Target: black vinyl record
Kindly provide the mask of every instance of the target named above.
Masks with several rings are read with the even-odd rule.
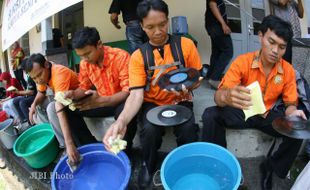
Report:
[[[310,139],[310,122],[299,117],[294,116],[292,117],[282,117],[275,119],[272,123],[273,128],[278,132],[283,135],[293,138],[298,139]]]
[[[191,88],[199,79],[200,74],[199,71],[193,68],[180,68],[182,69],[173,70],[167,73],[160,77],[158,84],[161,89],[166,89],[171,90],[169,89],[173,88],[177,91],[181,91],[182,89],[182,84],[185,85],[186,88]]]
[[[184,106],[178,105],[166,105],[164,106],[159,106],[149,110],[146,116],[147,120],[153,124],[161,126],[174,126],[179,125],[188,121],[192,116],[192,111],[188,108]]]

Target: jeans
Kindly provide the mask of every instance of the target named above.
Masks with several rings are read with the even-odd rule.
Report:
[[[29,122],[29,108],[33,102],[35,98],[35,96],[20,96],[15,98],[14,97],[13,102],[14,106],[19,116],[20,120],[22,122],[26,120]]]
[[[284,112],[271,110],[265,119],[260,116],[255,116],[251,117],[244,121],[245,116],[242,110],[226,106],[227,107],[221,107],[213,106],[215,107],[210,107],[205,110],[202,116],[203,124],[203,129],[202,140],[208,142],[217,144],[222,146],[226,148],[226,135],[225,128],[241,129],[245,129],[250,128],[259,130],[274,137],[281,137],[282,141],[278,149],[268,158],[268,163],[270,163],[272,170],[276,173],[278,177],[285,178],[297,155],[302,143],[302,140],[288,137],[282,135],[273,129],[272,124],[271,126],[273,120],[278,117],[284,116]]]
[[[138,20],[133,20],[126,23],[126,37],[128,42],[129,48],[129,53],[131,54],[143,44],[146,42],[147,42],[148,39],[145,33],[142,29],[140,24]]]

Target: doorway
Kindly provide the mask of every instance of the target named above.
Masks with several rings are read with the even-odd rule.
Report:
[[[269,8],[268,0],[225,0],[226,7],[227,11],[228,24],[232,31],[231,36],[233,43],[234,51],[233,60],[239,55],[248,52],[254,51],[260,48],[260,45],[258,35],[258,29],[259,25],[265,16],[270,13]]]

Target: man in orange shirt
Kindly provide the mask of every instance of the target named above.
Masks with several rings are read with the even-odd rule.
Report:
[[[33,117],[37,106],[42,104],[46,98],[46,92],[49,87],[55,95],[58,92],[63,92],[74,89],[78,88],[79,84],[78,78],[77,74],[68,68],[62,65],[52,63],[46,60],[43,55],[38,53],[39,54],[32,54],[26,64],[25,70],[36,83],[38,92],[30,108],[29,115],[29,119],[32,124],[34,124]],[[51,115],[52,111],[50,110],[59,110],[64,107],[61,103],[53,101],[47,107],[47,112],[49,120],[53,127],[55,132],[56,137],[59,142],[61,147],[65,146],[61,140],[62,136],[56,129],[59,125],[62,127],[69,123],[71,125],[75,127],[71,128],[72,132],[77,138],[78,141],[75,142],[71,139],[69,139],[73,141],[67,142],[72,144],[76,143],[85,144],[96,142],[95,138],[91,134],[86,125],[83,118],[79,117],[71,112],[61,112],[57,113],[57,116]],[[68,155],[70,151],[70,146],[66,146]],[[70,120],[66,119],[70,116]],[[71,137],[71,131],[69,131],[70,135]]]
[[[260,165],[262,176],[261,183],[262,189],[272,189],[272,172],[281,178],[285,178],[294,160],[298,153],[302,140],[294,139],[281,135],[273,129],[271,124],[274,119],[281,116],[298,116],[306,119],[305,113],[301,110],[297,110],[297,92],[294,69],[289,63],[282,59],[286,49],[287,42],[291,40],[292,36],[292,30],[289,24],[277,17],[273,16],[268,16],[263,19],[259,33],[261,48],[259,51],[241,55],[233,62],[220,84],[214,98],[217,105],[206,109],[203,114],[203,140],[209,142],[218,144],[226,148],[225,128],[236,128],[241,129],[248,128],[252,128],[260,130],[272,136],[278,137],[282,137],[283,141],[278,150]],[[267,112],[262,115],[256,115],[249,118],[245,121],[245,116],[242,110],[248,109],[252,105],[250,95],[250,90],[245,87],[254,82],[258,81],[263,95],[263,99]],[[272,107],[281,96],[286,106],[285,111],[273,110]]]
[[[158,126],[151,123],[146,119],[146,115],[149,110],[160,105],[173,105],[177,104],[185,106],[193,111],[192,95],[186,90],[183,92],[176,92],[160,89],[157,83],[154,84],[156,76],[161,72],[160,69],[155,69],[151,82],[147,80],[148,76],[144,66],[144,59],[140,49],[134,52],[131,56],[129,67],[129,78],[130,94],[126,101],[124,109],[115,123],[110,126],[103,140],[105,145],[109,150],[110,146],[108,140],[110,137],[114,138],[118,135],[124,136],[127,129],[130,130],[128,124],[137,113],[140,113],[138,117],[141,124],[140,138],[142,147],[144,162],[139,174],[138,181],[140,187],[144,188],[148,187],[153,173],[156,169],[157,155],[157,151],[160,147],[162,142],[162,137],[165,130],[163,126]],[[159,66],[172,64],[174,60],[169,42],[172,36],[168,36],[168,6],[163,0],[154,0],[148,1],[146,0],[139,3],[137,13],[143,29],[146,33],[149,39],[149,44],[152,48],[154,57],[154,62],[155,66]],[[192,116],[189,121],[180,125],[174,126],[174,132],[178,146],[196,141],[198,138],[194,116]],[[183,66],[193,68],[200,70],[202,67],[198,52],[193,42],[189,39],[181,37],[181,44],[185,65]],[[164,74],[178,67],[172,66],[162,72]],[[149,88],[144,89],[147,85]]]
[[[113,116],[117,119],[123,108],[125,101],[129,94],[128,67],[130,56],[127,52],[123,50],[102,45],[99,34],[96,28],[92,27],[85,27],[75,33],[74,35],[72,44],[76,52],[81,58],[79,78],[80,85],[74,90],[70,89],[69,91],[65,92],[65,96],[71,99],[78,100],[84,97],[88,94],[92,95],[74,104],[80,110],[76,112],[79,116],[94,117],[108,117]],[[132,145],[132,141],[135,135],[137,126],[134,118],[129,124],[130,128],[127,133],[125,138],[127,142],[126,154],[130,153]],[[75,149],[74,144],[66,144],[69,148],[75,150],[68,153],[70,155],[74,158],[78,157],[78,153]],[[61,127],[65,141],[70,138],[67,130],[70,126]],[[92,90],[94,86],[96,90]],[[69,120],[71,120],[69,115]]]

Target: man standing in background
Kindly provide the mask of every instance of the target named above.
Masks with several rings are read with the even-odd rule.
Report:
[[[227,16],[225,3],[221,0],[207,0],[206,4],[205,23],[205,27],[211,39],[212,51],[210,59],[210,66],[207,75],[208,81],[211,86],[212,87],[217,89],[219,82],[221,81],[222,75],[226,67],[229,63],[233,55],[233,48],[231,36],[230,37],[231,30],[227,24]]]
[[[273,14],[279,17],[285,21],[288,22],[292,25],[293,34],[293,38],[301,38],[301,28],[299,19],[303,18],[304,10],[302,2],[302,0],[297,0],[297,2],[294,0],[270,0],[270,4],[271,2],[273,9],[272,7]],[[283,59],[289,62],[290,63],[292,63],[292,45],[290,41],[289,41],[287,45],[287,48],[285,53],[283,57]]]
[[[123,22],[125,23],[126,27],[126,37],[128,42],[129,48],[129,52],[130,54],[134,52],[141,45],[147,41],[147,37],[145,33],[142,29],[136,13],[137,6],[138,4],[141,0],[113,0],[109,10],[110,17],[111,21],[116,28],[120,30],[121,27],[118,20],[118,16],[122,11]]]

